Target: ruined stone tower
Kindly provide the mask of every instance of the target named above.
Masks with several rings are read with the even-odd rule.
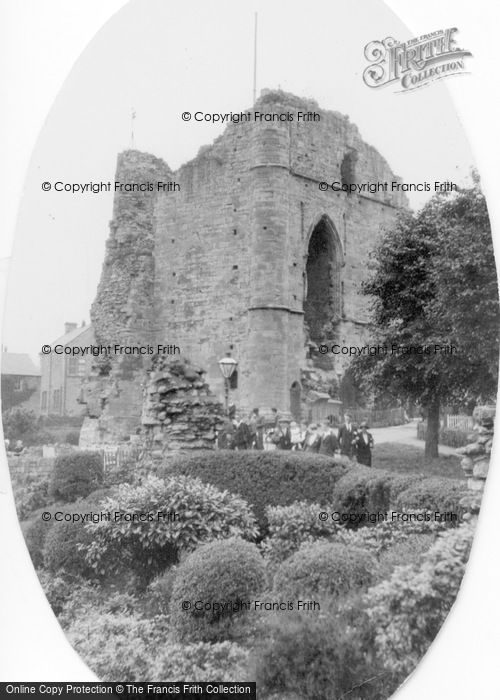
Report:
[[[299,415],[305,373],[316,370],[324,377],[339,377],[345,368],[345,356],[321,355],[316,351],[320,343],[361,344],[368,338],[369,317],[365,299],[357,293],[366,274],[367,257],[383,227],[390,224],[407,199],[400,193],[382,192],[357,194],[320,189],[320,183],[398,182],[382,155],[362,140],[356,126],[340,113],[321,110],[315,102],[278,91],[264,91],[250,113],[292,114],[293,120],[232,122],[212,145],[201,148],[198,156],[173,173],[162,160],[133,150],[119,155],[116,180],[134,182],[174,180],[180,187],[180,191],[120,194],[116,199],[102,278],[91,315],[98,341],[115,342],[177,344],[183,355],[204,368],[210,388],[222,399],[225,389],[217,361],[229,352],[239,364],[231,389],[231,401],[243,409],[272,407]],[[313,121],[297,121],[297,114],[312,111],[320,117]]]

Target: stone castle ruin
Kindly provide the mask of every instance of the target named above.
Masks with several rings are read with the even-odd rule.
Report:
[[[318,353],[318,344],[363,345],[369,338],[369,317],[366,300],[358,292],[366,273],[367,257],[384,227],[390,224],[407,200],[401,192],[350,193],[320,188],[320,183],[400,182],[381,155],[364,141],[347,116],[320,109],[316,103],[279,91],[263,91],[253,109],[263,113],[314,112],[320,116],[314,121],[251,121],[229,124],[212,145],[201,148],[197,156],[173,173],[162,159],[131,149],[118,156],[116,182],[178,182],[179,191],[116,192],[101,281],[90,313],[98,345],[178,345],[181,355],[205,370],[204,380],[221,403],[224,397],[224,381],[217,362],[228,353],[239,363],[231,380],[230,401],[244,412],[258,406],[265,413],[271,406],[305,419],[311,391],[327,392],[343,375],[348,357]],[[101,421],[101,438],[110,432],[133,433],[141,419],[145,372],[151,357],[99,357],[95,374],[85,389],[90,416]]]

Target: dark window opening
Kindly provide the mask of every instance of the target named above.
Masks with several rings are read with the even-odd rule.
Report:
[[[342,161],[340,170],[341,174],[341,181],[342,185],[348,185],[356,183],[356,169],[357,155],[356,151],[353,150],[346,153]]]
[[[235,369],[229,379],[229,388],[233,390],[238,388],[238,371],[239,370]]]
[[[328,219],[324,216],[318,223],[314,229],[309,242],[306,269],[306,291],[304,304],[305,324],[311,341],[320,343],[334,338],[336,323],[340,320],[341,304],[340,265],[341,253],[340,244],[336,233]]]

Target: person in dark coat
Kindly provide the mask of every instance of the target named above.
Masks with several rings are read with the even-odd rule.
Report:
[[[291,439],[290,421],[283,418],[279,420],[279,429],[280,439],[278,444],[278,448],[284,450],[290,450],[292,446]]]
[[[251,448],[252,442],[252,436],[249,428],[247,423],[244,419],[240,420],[234,419],[235,431],[233,439],[233,449],[238,450],[246,450]]]
[[[372,450],[374,443],[373,436],[368,431],[368,426],[366,422],[362,422],[358,431],[353,440],[353,447],[354,447],[358,463],[366,466],[371,467],[372,463]]]
[[[318,430],[318,426],[314,423],[309,425],[307,429],[304,444],[304,451],[318,453],[321,442],[321,436]]]
[[[345,413],[344,418],[344,423],[340,427],[338,433],[338,440],[340,447],[341,454],[351,457],[353,454],[353,441],[355,437],[355,430],[349,413]]]
[[[325,421],[323,425],[324,427],[320,445],[319,450],[319,454],[329,455],[333,455],[337,452],[339,448],[339,444],[336,436],[334,432],[332,427],[328,421]]]

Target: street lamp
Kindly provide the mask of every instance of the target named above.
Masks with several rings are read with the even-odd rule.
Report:
[[[219,360],[218,364],[225,383],[225,405],[226,413],[228,413],[229,401],[229,380],[235,370],[238,363],[228,354],[226,356]]]
[[[340,401],[341,399],[341,387],[342,371],[339,369],[337,369],[336,373],[338,385],[338,397]]]

